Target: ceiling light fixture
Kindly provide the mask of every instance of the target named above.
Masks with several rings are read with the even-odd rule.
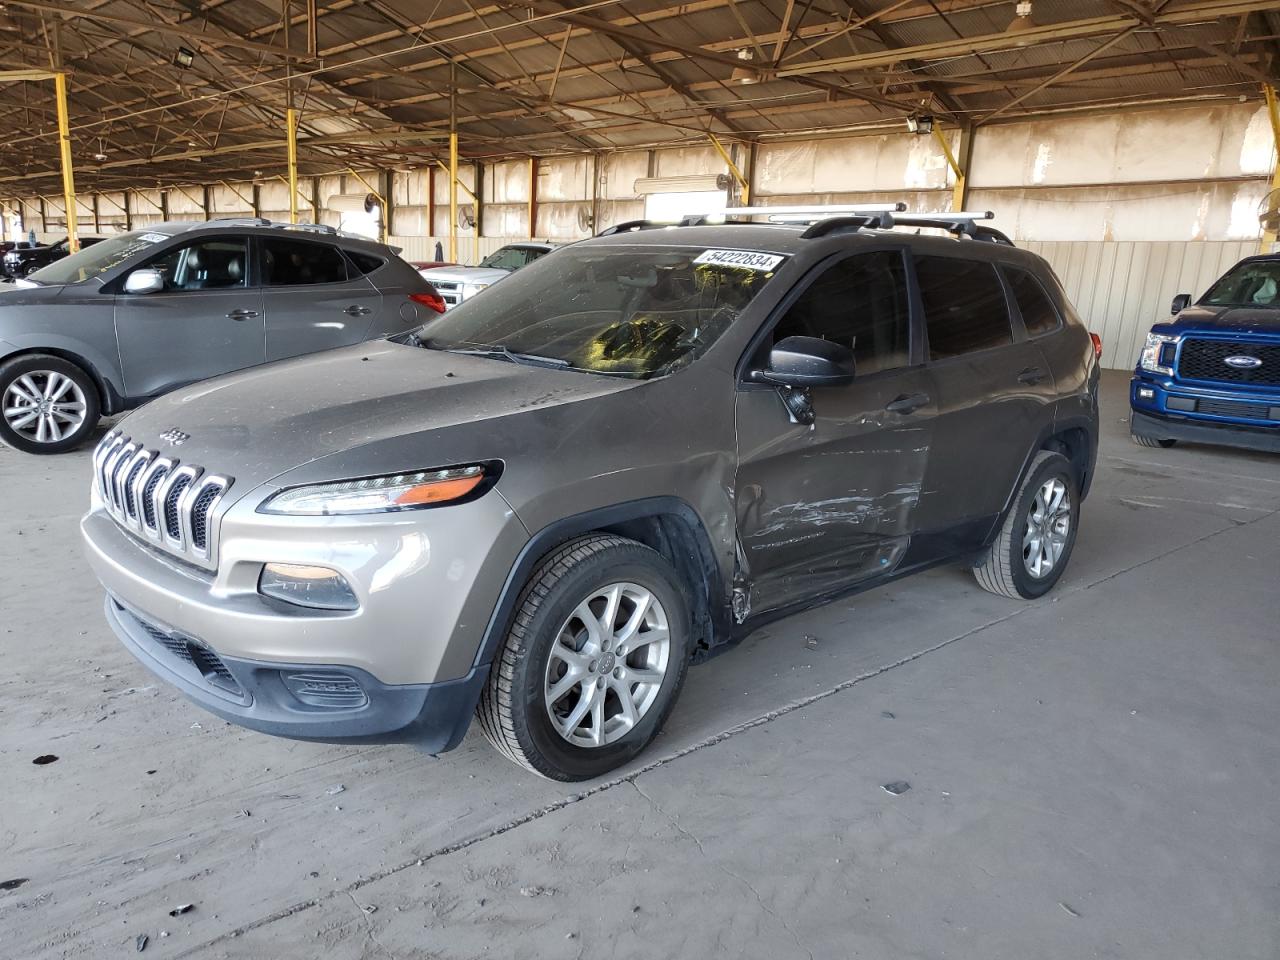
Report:
[[[920,135],[927,135],[932,133],[934,125],[934,117],[930,115],[911,115],[906,118],[907,129],[910,133]]]
[[[1005,34],[1018,34],[1032,29],[1038,26],[1032,18],[1032,0],[1020,0],[1015,5],[1015,15],[1005,30]],[[1028,45],[1029,41],[1025,43],[1019,43],[1018,47]]]
[[[195,56],[195,51],[184,46],[179,46],[174,54],[173,63],[177,66],[184,69],[189,69],[193,64]]]

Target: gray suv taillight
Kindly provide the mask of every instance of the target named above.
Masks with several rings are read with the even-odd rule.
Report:
[[[162,456],[114,430],[106,436],[95,452],[94,463],[96,481],[106,509],[122,527],[170,551],[209,563],[214,558],[211,523],[214,510],[233,482],[232,478],[205,472],[205,468]]]

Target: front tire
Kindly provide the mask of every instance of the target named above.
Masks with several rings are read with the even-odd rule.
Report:
[[[656,736],[678,697],[691,655],[689,607],[671,565],[655,551],[635,541],[612,535],[594,534],[564,544],[543,561],[524,588],[509,634],[493,665],[477,711],[483,734],[506,757],[551,780],[574,781],[596,778],[636,757]]]
[[[97,426],[101,410],[96,384],[84,369],[62,358],[46,354],[27,354],[0,364],[0,441],[20,451],[36,454],[53,454],[65,452],[81,444]]]
[[[1070,462],[1061,454],[1051,451],[1040,451],[1033,460],[996,539],[973,569],[979,585],[990,592],[1013,599],[1034,599],[1047,593],[1060,578],[1069,560],[1076,537],[1079,513],[1078,477]]]
[[[1140,446],[1148,447],[1172,448],[1178,442],[1174,439],[1157,439],[1139,435],[1135,433],[1131,433],[1131,438],[1134,443]]]

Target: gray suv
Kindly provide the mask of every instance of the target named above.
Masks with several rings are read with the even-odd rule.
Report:
[[[263,732],[300,739],[415,742],[434,754],[459,744],[475,712],[485,735],[508,757],[551,779],[590,779],[630,760],[654,738],[675,702],[689,663],[720,651],[768,620],[947,561],[972,565],[982,587],[1011,598],[1038,598],[1058,581],[1071,553],[1096,457],[1098,360],[1094,345],[1044,260],[963,223],[960,237],[907,234],[844,216],[806,226],[732,224],[649,230],[639,224],[562,249],[412,334],[233,375],[158,399],[119,425],[96,450],[91,508],[81,523],[90,561],[106,590],[106,618],[123,643],[148,667],[214,714]]]
[[[445,309],[433,287],[387,245],[337,234],[332,228],[248,219],[187,223],[162,223],[107,239],[37,271],[0,292],[0,440],[27,453],[57,453],[76,447],[94,428],[100,415],[124,411],[177,387],[269,361],[298,356],[409,330]]]

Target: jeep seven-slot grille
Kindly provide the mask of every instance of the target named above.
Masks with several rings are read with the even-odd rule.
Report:
[[[104,439],[93,455],[96,481],[107,511],[125,529],[172,552],[200,561],[209,562],[214,559],[212,520],[216,507],[233,482],[232,478],[208,473],[201,467],[163,456],[117,431],[112,431]]]
[[[1182,379],[1276,386],[1280,386],[1280,345],[1240,339],[1226,340],[1189,338],[1182,344],[1176,375]],[[1234,357],[1249,357],[1259,360],[1261,364],[1249,369],[1227,364],[1226,359]]]

